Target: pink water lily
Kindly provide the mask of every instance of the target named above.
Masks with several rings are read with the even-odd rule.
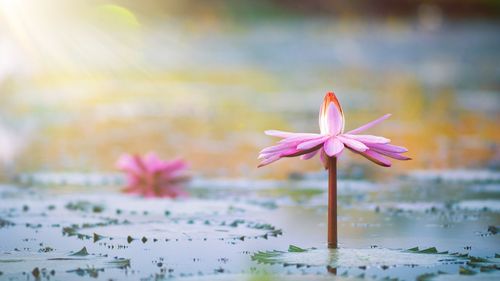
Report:
[[[333,92],[328,92],[325,96],[319,112],[319,121],[320,133],[294,133],[275,130],[264,131],[268,135],[282,138],[277,145],[266,148],[261,151],[259,157],[262,161],[259,166],[260,167],[270,164],[284,157],[291,157],[300,156],[304,160],[312,158],[319,152],[321,160],[325,168],[328,168],[328,157],[337,157],[342,153],[345,148],[363,156],[369,160],[381,166],[390,167],[391,163],[388,158],[392,158],[398,160],[410,160],[410,158],[401,154],[409,150],[403,147],[390,144],[390,140],[386,138],[378,136],[362,134],[357,134],[381,122],[392,115],[387,114],[354,130],[344,133],[344,127],[345,123],[343,110],[337,98]]]
[[[183,188],[182,184],[188,179],[186,172],[188,166],[183,160],[178,159],[167,161],[161,160],[155,153],[149,153],[144,156],[124,154],[120,157],[117,163],[117,167],[126,173],[127,177],[127,184],[123,191],[129,193],[138,194],[147,197],[169,197],[173,198],[187,195]]]

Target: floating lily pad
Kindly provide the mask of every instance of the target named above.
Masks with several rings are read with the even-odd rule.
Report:
[[[0,218],[0,228],[8,226],[13,226],[14,224],[14,223],[4,219]]]
[[[470,274],[447,274],[443,273],[439,274],[431,274],[423,275],[417,280],[422,281],[478,281],[495,281],[500,280],[500,270],[496,270],[496,271],[476,273]]]
[[[406,251],[377,248],[367,249],[349,249],[345,248],[335,249],[311,249],[305,250],[292,245],[288,251],[276,251],[256,252],[251,259],[260,263],[305,266],[324,266],[348,268],[359,267],[400,266],[433,266],[454,263],[464,263],[468,260],[462,256],[455,254],[440,253],[434,248],[421,250],[414,248]]]
[[[15,251],[2,254],[0,258],[0,267],[2,268],[2,272],[7,276],[10,274],[19,274],[23,272],[31,272],[34,268],[38,268],[41,271],[48,271],[53,270],[56,272],[74,272],[91,268],[95,269],[114,268],[127,268],[130,264],[130,260],[122,258],[111,258],[105,255],[101,255],[89,254],[85,247],[74,253],[49,252],[45,253],[25,251]]]
[[[74,230],[73,235],[79,235],[86,238],[95,237],[96,231],[99,231],[99,237],[111,237],[114,239],[126,239],[129,243],[135,239],[141,239],[144,237],[148,238],[157,238],[163,240],[209,239],[236,239],[243,240],[246,238],[266,238],[281,235],[281,230],[277,229],[273,226],[268,224],[262,224],[240,220],[221,221],[192,219],[180,220],[154,221],[135,223],[132,228],[129,224],[114,224],[84,227]]]
[[[453,206],[455,207],[455,208],[468,210],[481,211],[487,211],[500,212],[500,200],[495,200],[491,199],[493,200],[466,200],[459,202]]]
[[[215,275],[211,275],[190,277],[178,278],[174,280],[183,281],[239,281],[329,281],[333,280],[342,281],[358,281],[365,280],[362,278],[341,276],[337,276],[325,275],[321,276],[316,274],[219,274]]]
[[[398,213],[418,213],[435,212],[439,210],[443,210],[445,207],[445,203],[434,202],[430,202],[380,202],[376,204],[369,204],[358,206],[353,206],[353,208],[362,208],[366,209],[375,210],[378,212],[388,212],[397,214]]]

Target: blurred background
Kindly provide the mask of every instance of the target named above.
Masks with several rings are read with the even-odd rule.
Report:
[[[368,132],[393,139],[393,143],[408,146],[413,161],[396,163],[393,169],[381,169],[353,154],[343,153],[340,167],[346,178],[358,174],[383,176],[403,173],[415,169],[499,169],[500,165],[500,20],[500,2],[495,0],[381,1],[274,0],[244,1],[219,0],[215,1],[49,0],[0,0],[0,179],[7,180],[20,173],[44,171],[67,171],[90,172],[114,171],[116,159],[123,153],[143,153],[155,151],[164,158],[182,157],[189,161],[196,174],[213,177],[284,178],[297,171],[320,171],[319,161],[284,160],[263,169],[256,169],[258,150],[277,141],[263,134],[266,129],[318,132],[317,115],[325,91],[334,90],[342,103],[346,116],[346,129],[351,129],[387,113],[393,113],[393,117]]]

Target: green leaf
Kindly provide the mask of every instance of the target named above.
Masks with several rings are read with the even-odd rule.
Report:
[[[462,275],[472,275],[476,274],[476,272],[472,270],[461,266],[459,269],[459,274]]]
[[[75,253],[69,255],[72,256],[87,256],[90,254],[87,251],[86,247],[83,247],[82,249]]]
[[[438,252],[436,248],[435,247],[432,247],[419,251],[419,253],[432,254],[437,254]]]
[[[303,249],[299,247],[294,245],[290,245],[288,249],[288,252],[304,252],[308,250],[304,249]]]
[[[433,279],[437,274],[435,273],[426,273],[419,275],[416,277],[416,281],[428,281]]]
[[[479,257],[471,256],[469,256],[470,262],[473,263],[481,263],[490,262],[487,259]]]
[[[104,238],[105,237],[94,232],[93,235],[93,242],[96,242]]]
[[[467,257],[462,257],[449,254],[439,254],[435,248],[425,249],[424,253],[407,251],[395,250],[379,248],[365,249],[346,249],[342,248],[338,249],[311,249],[305,250],[299,247],[291,245],[288,252],[276,251],[256,252],[251,259],[260,263],[305,266],[330,266],[334,268],[342,267],[347,268],[395,266],[415,265],[418,266],[433,266],[437,265],[461,262],[463,263],[467,261]]]

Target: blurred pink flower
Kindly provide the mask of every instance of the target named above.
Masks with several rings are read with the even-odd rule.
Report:
[[[410,160],[410,158],[400,154],[408,151],[406,148],[389,144],[390,140],[383,137],[371,135],[359,135],[358,133],[371,127],[390,117],[389,113],[356,129],[344,133],[344,126],[345,124],[343,111],[337,98],[333,92],[330,92],[325,95],[323,103],[320,108],[319,119],[320,134],[310,133],[295,133],[273,130],[264,132],[268,135],[283,138],[277,145],[266,148],[261,151],[259,157],[262,161],[259,166],[260,167],[270,164],[284,157],[291,157],[300,156],[304,160],[312,158],[319,152],[321,160],[326,169],[328,164],[327,157],[338,157],[342,152],[346,148],[365,157],[369,160],[381,166],[390,167],[391,163],[386,157],[392,158],[398,160]]]
[[[182,185],[188,178],[186,173],[187,165],[185,161],[179,159],[168,161],[163,161],[155,153],[149,153],[144,156],[125,154],[121,156],[117,162],[117,167],[127,174],[127,185],[123,191],[129,193],[139,194],[145,197],[169,197],[173,198],[187,195],[182,186]]]

